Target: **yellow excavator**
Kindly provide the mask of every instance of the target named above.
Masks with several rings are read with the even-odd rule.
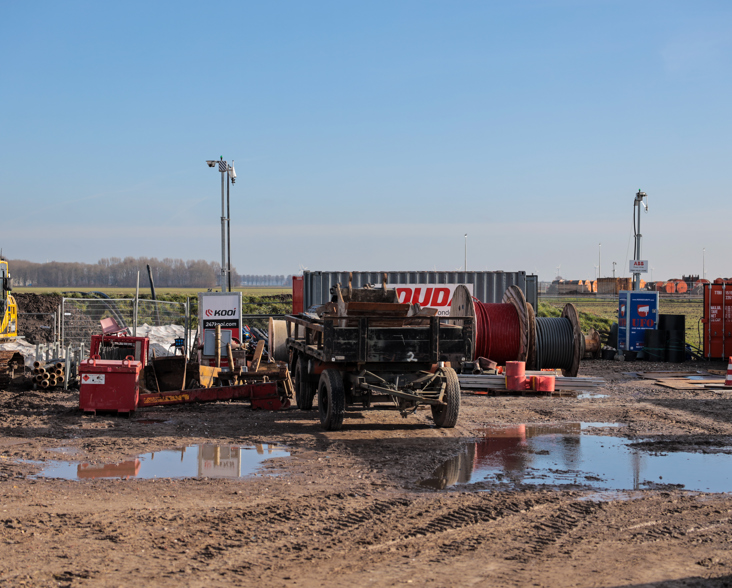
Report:
[[[0,342],[17,336],[17,305],[15,300],[11,294],[11,281],[7,261],[0,257]]]
[[[16,301],[10,293],[11,289],[11,282],[7,262],[0,256],[0,345],[4,342],[13,341],[17,336],[17,318],[18,310]],[[15,370],[19,369],[23,372],[24,360],[22,354],[15,350],[7,350],[0,348],[0,386],[4,386],[12,381],[15,376]]]

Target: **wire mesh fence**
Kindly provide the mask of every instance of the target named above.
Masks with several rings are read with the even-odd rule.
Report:
[[[106,322],[116,326],[121,334],[133,335],[137,329],[137,336],[162,337],[161,343],[165,348],[167,339],[184,336],[186,325],[186,305],[182,303],[150,300],[138,300],[136,305],[134,299],[76,298],[63,298],[61,308],[61,340],[63,345],[83,343],[89,343],[91,335],[102,333],[101,319],[113,319]]]

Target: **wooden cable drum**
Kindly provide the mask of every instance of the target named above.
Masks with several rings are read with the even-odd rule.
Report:
[[[454,293],[450,312],[451,317],[465,316],[472,321],[472,336],[471,340],[472,354],[469,354],[472,360],[483,357],[502,365],[509,361],[526,361],[529,354],[529,308],[522,291],[517,286],[511,286],[504,295],[504,303],[483,303],[473,297],[465,285],[459,285]]]
[[[536,326],[536,362],[532,369],[561,369],[564,377],[576,377],[578,372],[581,359],[584,354],[584,335],[581,330],[577,311],[573,304],[569,303],[564,306],[561,317],[539,317],[535,318]]]
[[[286,321],[269,317],[268,347],[268,352],[270,357],[277,361],[288,361],[287,336],[287,330]]]

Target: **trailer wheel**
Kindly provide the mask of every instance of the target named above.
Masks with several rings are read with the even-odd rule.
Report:
[[[345,394],[342,374],[337,370],[331,369],[327,369],[322,372],[319,382],[318,389],[318,401],[321,425],[326,430],[340,430],[342,426],[345,409]]]
[[[457,374],[454,369],[445,367],[440,370],[445,380],[446,387],[444,397],[447,406],[431,406],[433,420],[436,426],[442,428],[451,428],[455,427],[459,415],[461,399],[460,390],[460,386]]]
[[[300,410],[311,410],[313,405],[314,392],[308,371],[308,359],[305,355],[300,355],[297,360],[295,371],[296,392],[296,399],[297,405]]]

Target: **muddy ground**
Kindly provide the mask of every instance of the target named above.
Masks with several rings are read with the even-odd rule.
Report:
[[[342,431],[327,433],[320,430],[316,411],[252,412],[246,404],[226,403],[143,409],[131,418],[81,416],[76,392],[0,391],[0,586],[307,586],[732,586],[732,495],[688,491],[657,480],[641,480],[643,490],[617,494],[600,492],[579,482],[557,487],[497,481],[455,485],[439,491],[418,485],[447,459],[461,453],[486,426],[588,422],[625,424],[595,429],[596,434],[641,441],[650,455],[669,455],[676,451],[729,453],[732,446],[732,402],[725,392],[671,390],[621,373],[647,369],[649,365],[585,361],[581,373],[607,378],[600,398],[487,397],[464,394],[459,426],[453,430],[435,429],[426,410],[404,420],[395,411],[349,412]],[[292,455],[266,461],[256,475],[237,480],[211,478],[62,480],[35,476],[47,461],[81,461],[95,466],[132,460],[141,454],[212,442],[223,446],[263,443],[287,447]]]

